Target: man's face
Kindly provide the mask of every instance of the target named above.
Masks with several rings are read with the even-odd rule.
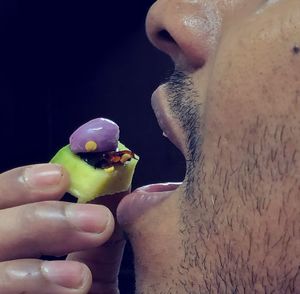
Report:
[[[170,55],[175,64],[175,72],[168,83],[160,87],[152,97],[153,106],[164,131],[182,151],[186,159],[186,176],[182,184],[165,199],[125,225],[135,253],[137,287],[138,293],[249,293],[260,292],[291,293],[300,291],[299,276],[300,252],[299,204],[300,87],[300,0],[161,0],[156,2],[150,10],[147,19],[147,33],[153,44]]]

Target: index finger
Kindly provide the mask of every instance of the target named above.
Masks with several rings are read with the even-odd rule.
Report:
[[[21,167],[19,167],[0,174],[0,209],[7,208],[28,203],[49,200],[56,200],[61,198],[68,189],[69,185],[69,176],[62,166],[55,164],[38,164]]]

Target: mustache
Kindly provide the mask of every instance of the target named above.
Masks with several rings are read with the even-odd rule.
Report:
[[[191,90],[192,88],[193,83],[191,77],[187,74],[182,71],[175,69],[169,77],[167,78],[166,83],[170,90],[174,91],[178,91],[180,92],[183,90]]]
[[[179,70],[175,70],[168,80],[166,86],[168,101],[169,106],[174,118],[178,120],[186,135],[188,147],[192,155],[195,153],[195,148],[199,146],[199,137],[200,133],[201,123],[202,104],[199,102],[200,100],[199,96],[195,89],[192,77]]]
[[[201,100],[195,88],[192,78],[188,75],[181,71],[175,70],[165,85],[167,93],[167,100],[172,114],[175,120],[177,120],[185,136],[186,145],[188,151],[186,159],[186,174],[187,182],[185,188],[185,192],[188,198],[192,199],[194,194],[194,183],[196,180],[196,168],[198,163],[201,159],[202,151],[201,152],[202,142],[202,137],[201,133],[202,125],[201,121],[202,105],[199,101]]]

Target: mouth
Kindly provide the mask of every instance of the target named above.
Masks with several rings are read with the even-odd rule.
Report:
[[[131,224],[150,209],[158,205],[173,194],[176,189],[183,183],[180,182],[170,182],[166,183],[162,183],[147,185],[139,188],[124,197],[119,204],[117,210],[117,218],[118,222],[121,226],[125,226]],[[183,154],[184,152],[184,145],[178,134],[183,133],[179,129],[179,127],[172,116],[168,106],[167,96],[164,85],[161,85],[152,95],[151,103],[159,125],[162,131],[164,136],[168,138]]]
[[[159,204],[171,195],[173,191],[177,189],[181,183],[173,183],[162,183],[149,185],[141,187],[137,189],[123,198],[118,206],[117,211],[117,218],[120,225],[125,226],[134,222],[138,218],[151,208]]]

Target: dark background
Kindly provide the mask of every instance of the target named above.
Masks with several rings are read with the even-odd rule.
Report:
[[[121,128],[121,141],[130,147],[141,157],[133,183],[133,187],[161,181],[180,181],[184,174],[184,164],[180,153],[161,134],[150,105],[151,92],[172,72],[172,64],[168,58],[151,46],[146,37],[144,23],[147,10],[154,1],[147,0],[127,1],[48,1],[32,1],[0,0],[0,40],[1,44],[0,65],[0,119],[1,143],[0,172],[19,166],[34,163],[47,162],[59,148],[68,143],[68,137],[79,125],[95,117],[107,117],[118,123]],[[127,246],[120,277],[121,293],[132,293],[134,282],[132,266],[132,251]]]

